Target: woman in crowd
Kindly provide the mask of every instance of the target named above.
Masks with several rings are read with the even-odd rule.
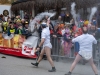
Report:
[[[63,34],[62,46],[64,50],[64,54],[67,56],[69,56],[69,53],[71,49],[72,44],[71,41],[71,32],[69,28],[69,25],[67,23],[65,26],[65,30]]]

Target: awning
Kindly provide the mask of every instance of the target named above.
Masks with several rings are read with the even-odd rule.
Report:
[[[70,11],[71,7],[71,3],[74,2],[76,3],[76,10],[83,8],[92,7],[99,3],[100,3],[100,1],[98,0],[19,0],[16,2],[12,3],[11,9],[12,11],[21,10],[30,10],[35,7],[36,9],[41,10],[48,10],[53,9],[64,8],[62,7],[67,8],[68,11]]]
[[[21,1],[17,1],[13,3],[12,2],[11,11],[14,11],[25,10],[29,11],[27,10],[32,10],[33,7],[34,9],[34,4],[35,4],[34,0],[19,0]]]

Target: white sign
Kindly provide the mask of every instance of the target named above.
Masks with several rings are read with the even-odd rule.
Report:
[[[26,55],[30,55],[28,56],[33,55],[34,55],[35,50],[38,42],[38,37],[32,36],[29,38],[23,43],[22,48],[22,54]]]

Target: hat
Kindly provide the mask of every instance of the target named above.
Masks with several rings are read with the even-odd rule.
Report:
[[[17,19],[16,22],[21,22],[21,20],[19,19]]]
[[[41,25],[43,28],[46,28],[47,26],[48,25],[44,22],[42,22]]]
[[[28,20],[27,22],[26,20],[25,24],[29,24]]]
[[[84,25],[88,25],[89,23],[89,21],[87,19],[85,22],[84,20]]]

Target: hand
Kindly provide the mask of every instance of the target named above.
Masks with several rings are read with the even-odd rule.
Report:
[[[2,33],[5,34],[5,32]]]
[[[69,36],[68,39],[71,39]]]
[[[52,36],[55,38],[58,36],[54,35]]]
[[[91,34],[94,36],[95,36],[95,33]]]
[[[41,49],[39,48],[38,47],[35,51],[35,53]]]

